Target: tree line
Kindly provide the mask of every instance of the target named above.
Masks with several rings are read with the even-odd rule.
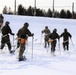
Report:
[[[73,18],[73,19],[76,19],[76,13],[75,12],[71,13],[69,10],[64,10],[63,8],[59,13],[58,11],[54,11],[54,15],[52,15],[53,14],[53,11],[50,8],[47,11],[43,10],[44,9],[36,8],[36,10],[34,9],[35,8],[30,6],[27,9],[23,7],[22,4],[18,5],[18,8],[16,13],[17,15],[34,16],[35,15],[35,16],[41,16],[42,17],[68,18],[69,19]],[[7,6],[4,7],[3,9],[3,14],[12,14],[13,16],[14,12],[12,12],[11,8],[9,7],[9,10],[7,10]],[[35,12],[34,12],[35,11]]]

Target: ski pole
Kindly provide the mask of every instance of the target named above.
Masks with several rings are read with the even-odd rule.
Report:
[[[60,39],[58,42],[59,52],[60,50],[60,54],[61,56],[60,44]]]
[[[71,38],[70,37],[74,50],[75,50],[74,44]]]
[[[13,38],[13,50],[15,50],[14,47],[15,46],[14,43],[14,35]]]
[[[32,57],[31,57],[33,60],[33,41],[34,37],[32,35]]]
[[[42,43],[42,32],[41,35],[40,46]]]
[[[28,37],[27,40],[27,50],[26,50],[28,53]]]
[[[49,49],[49,41],[46,42],[47,46],[47,53]]]

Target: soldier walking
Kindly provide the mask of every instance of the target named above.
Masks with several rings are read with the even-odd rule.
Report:
[[[20,45],[19,56],[19,61],[22,61],[26,59],[27,58],[24,58],[23,54],[25,50],[26,40],[27,42],[27,36],[32,36],[32,38],[34,34],[31,33],[29,29],[28,30],[29,24],[26,22],[25,22],[23,27],[20,29],[19,30],[17,34],[18,36],[18,40]]]

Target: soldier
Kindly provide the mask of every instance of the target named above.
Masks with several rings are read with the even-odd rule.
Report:
[[[27,36],[32,36],[32,38],[34,34],[32,34],[28,28],[29,24],[26,22],[25,22],[23,27],[20,29],[19,30],[17,34],[18,36],[18,40],[20,44],[19,57],[19,61],[22,61],[26,59],[24,57],[23,54],[25,50],[25,47],[27,39]]]
[[[14,36],[14,32],[13,34],[12,31],[9,25],[10,24],[7,20],[5,23],[5,27],[4,25],[1,30],[2,32],[2,34],[1,45],[1,49],[3,49],[6,43],[8,46],[9,52],[11,53],[15,52],[11,50],[11,45],[9,35],[10,34]]]
[[[48,27],[47,25],[43,31],[42,29],[42,33],[45,33],[44,38],[44,40],[45,46],[43,47],[47,48],[47,44],[49,48],[49,41],[48,43],[49,39],[49,34],[50,36],[51,32],[48,28]]]
[[[51,53],[54,55],[56,45],[57,41],[56,39],[60,40],[59,39],[59,36],[57,32],[57,29],[54,29],[52,33],[51,33],[49,37],[50,41],[48,42],[51,42]]]
[[[63,37],[63,49],[65,50],[69,50],[69,38],[73,37],[72,36],[67,30],[65,27],[64,32],[59,36],[62,37]]]

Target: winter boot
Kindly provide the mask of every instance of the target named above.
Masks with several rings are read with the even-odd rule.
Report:
[[[10,53],[13,54],[14,54],[15,50],[12,51],[11,49]]]
[[[26,59],[26,57],[24,55],[23,58],[19,58],[19,61],[25,61]]]
[[[19,58],[19,61],[23,61],[23,58]]]

